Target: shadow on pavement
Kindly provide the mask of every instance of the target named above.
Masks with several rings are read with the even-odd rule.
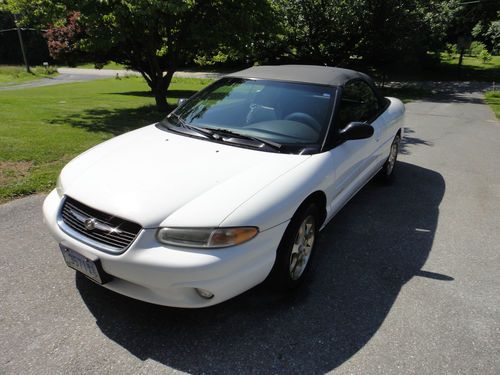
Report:
[[[278,297],[271,295],[260,286],[228,302],[203,310],[187,310],[162,307],[133,300],[114,293],[92,283],[83,277],[76,276],[76,285],[84,302],[94,317],[103,334],[142,360],[151,359],[178,370],[193,373],[270,373],[324,373],[339,366],[364,347],[383,323],[403,285],[414,276],[431,278],[434,282],[452,281],[452,277],[439,274],[439,270],[422,270],[432,246],[439,215],[439,205],[445,191],[445,183],[440,173],[399,161],[397,179],[393,185],[388,187],[373,181],[360,191],[323,231],[320,240],[313,278],[294,294]]]
[[[433,143],[429,141],[425,140],[421,138],[415,137],[415,132],[412,128],[406,127],[404,129],[404,136],[402,140],[401,141],[399,152],[404,155],[406,155],[410,154],[410,146],[418,145],[422,145],[432,147]]]
[[[389,82],[387,90],[391,93],[392,89],[393,96],[397,96],[398,90],[404,96],[408,96],[409,98],[418,100],[424,98],[426,102],[443,103],[459,103],[484,104],[483,93],[493,88],[493,82],[483,82],[443,81],[416,81],[412,82]]]

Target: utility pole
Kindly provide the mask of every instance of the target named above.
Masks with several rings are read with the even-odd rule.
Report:
[[[14,14],[14,20],[17,31],[18,36],[22,54],[27,73],[31,73],[30,69],[26,55],[23,42],[21,30],[19,26],[18,25],[16,14]]]

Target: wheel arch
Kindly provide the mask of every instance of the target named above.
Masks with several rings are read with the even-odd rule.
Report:
[[[317,190],[309,195],[309,196],[305,198],[296,211],[296,213],[300,211],[305,207],[310,204],[314,204],[318,207],[320,214],[319,223],[319,227],[322,226],[327,216],[327,200],[326,195],[322,190]]]

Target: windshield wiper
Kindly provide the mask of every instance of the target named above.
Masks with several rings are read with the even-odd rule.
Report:
[[[243,134],[226,129],[218,128],[205,128],[196,126],[189,124],[179,115],[175,113],[171,113],[167,118],[174,117],[179,126],[183,128],[195,131],[211,139],[220,140],[220,138],[216,135],[221,134],[231,135],[236,138],[249,140],[260,143],[277,150],[281,150],[284,146],[276,142],[249,135]]]
[[[224,134],[231,135],[237,138],[245,139],[254,141],[259,142],[265,145],[275,149],[280,150],[283,148],[283,145],[276,142],[249,135],[243,134],[226,129],[218,128],[210,128],[210,131],[212,131],[212,133],[219,133]]]
[[[173,117],[175,118],[177,122],[181,127],[195,131],[201,134],[210,138],[212,138],[213,132],[210,130],[199,127],[189,124],[182,118],[178,114],[174,113],[171,113],[168,117],[168,118]]]

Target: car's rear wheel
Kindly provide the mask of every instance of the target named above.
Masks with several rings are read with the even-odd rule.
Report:
[[[393,181],[394,177],[394,172],[396,164],[398,152],[399,152],[401,138],[399,134],[397,134],[392,142],[389,155],[380,172],[380,176],[384,181],[389,183]]]
[[[279,245],[276,258],[275,263],[268,279],[269,283],[273,290],[284,291],[293,289],[299,285],[304,279],[310,269],[311,261],[317,241],[319,226],[320,224],[318,220],[319,216],[317,207],[314,203],[310,203],[298,210],[290,222]]]

